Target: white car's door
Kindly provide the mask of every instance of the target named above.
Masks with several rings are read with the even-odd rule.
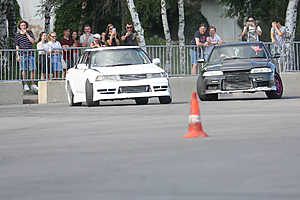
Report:
[[[84,74],[85,72],[88,68],[89,67],[85,64],[79,64],[77,65],[76,76],[74,76],[74,78],[76,81],[76,89],[78,94],[83,95],[85,92],[85,78]]]

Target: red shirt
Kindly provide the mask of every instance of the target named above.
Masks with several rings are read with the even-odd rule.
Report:
[[[71,38],[69,39],[65,39],[63,36],[60,41],[61,45],[61,46],[66,45],[68,45],[69,47],[73,47],[72,46],[74,42],[75,41]],[[71,57],[71,50],[66,50],[63,55],[64,59],[68,59],[66,58],[70,59]]]

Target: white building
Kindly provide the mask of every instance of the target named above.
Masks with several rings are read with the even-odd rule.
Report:
[[[215,26],[217,30],[217,34],[226,42],[228,42],[240,40],[240,35],[242,31],[238,25],[237,23],[237,19],[225,17],[225,8],[222,6],[218,4],[217,0],[205,0],[207,1],[202,1],[201,13],[207,18],[209,24]]]
[[[44,18],[38,14],[37,10],[38,11],[41,0],[17,0],[18,3],[20,7],[20,14],[23,20],[27,21],[29,23],[30,27],[29,27],[33,32],[35,36],[36,39],[38,39],[39,33],[43,31],[44,31]],[[53,30],[53,26],[54,20],[51,20],[50,30]]]

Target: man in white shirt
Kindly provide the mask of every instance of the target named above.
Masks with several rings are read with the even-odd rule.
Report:
[[[242,38],[246,38],[244,39],[249,42],[254,41],[259,41],[259,36],[263,35],[262,34],[262,31],[260,27],[261,26],[256,25],[255,21],[253,17],[249,17],[245,25],[242,33],[241,34]]]

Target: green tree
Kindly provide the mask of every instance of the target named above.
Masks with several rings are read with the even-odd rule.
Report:
[[[289,0],[220,0],[219,2],[227,7],[227,11],[226,13],[228,17],[238,17],[238,23],[241,28],[244,26],[245,20],[247,17],[252,16],[256,19],[258,23],[261,27],[263,32],[261,40],[266,41],[270,41],[270,34],[271,24],[275,16],[276,17],[280,18],[284,25],[286,15],[286,11]],[[297,20],[296,39],[300,39],[300,33],[299,20]],[[296,19],[299,19],[299,11]]]

